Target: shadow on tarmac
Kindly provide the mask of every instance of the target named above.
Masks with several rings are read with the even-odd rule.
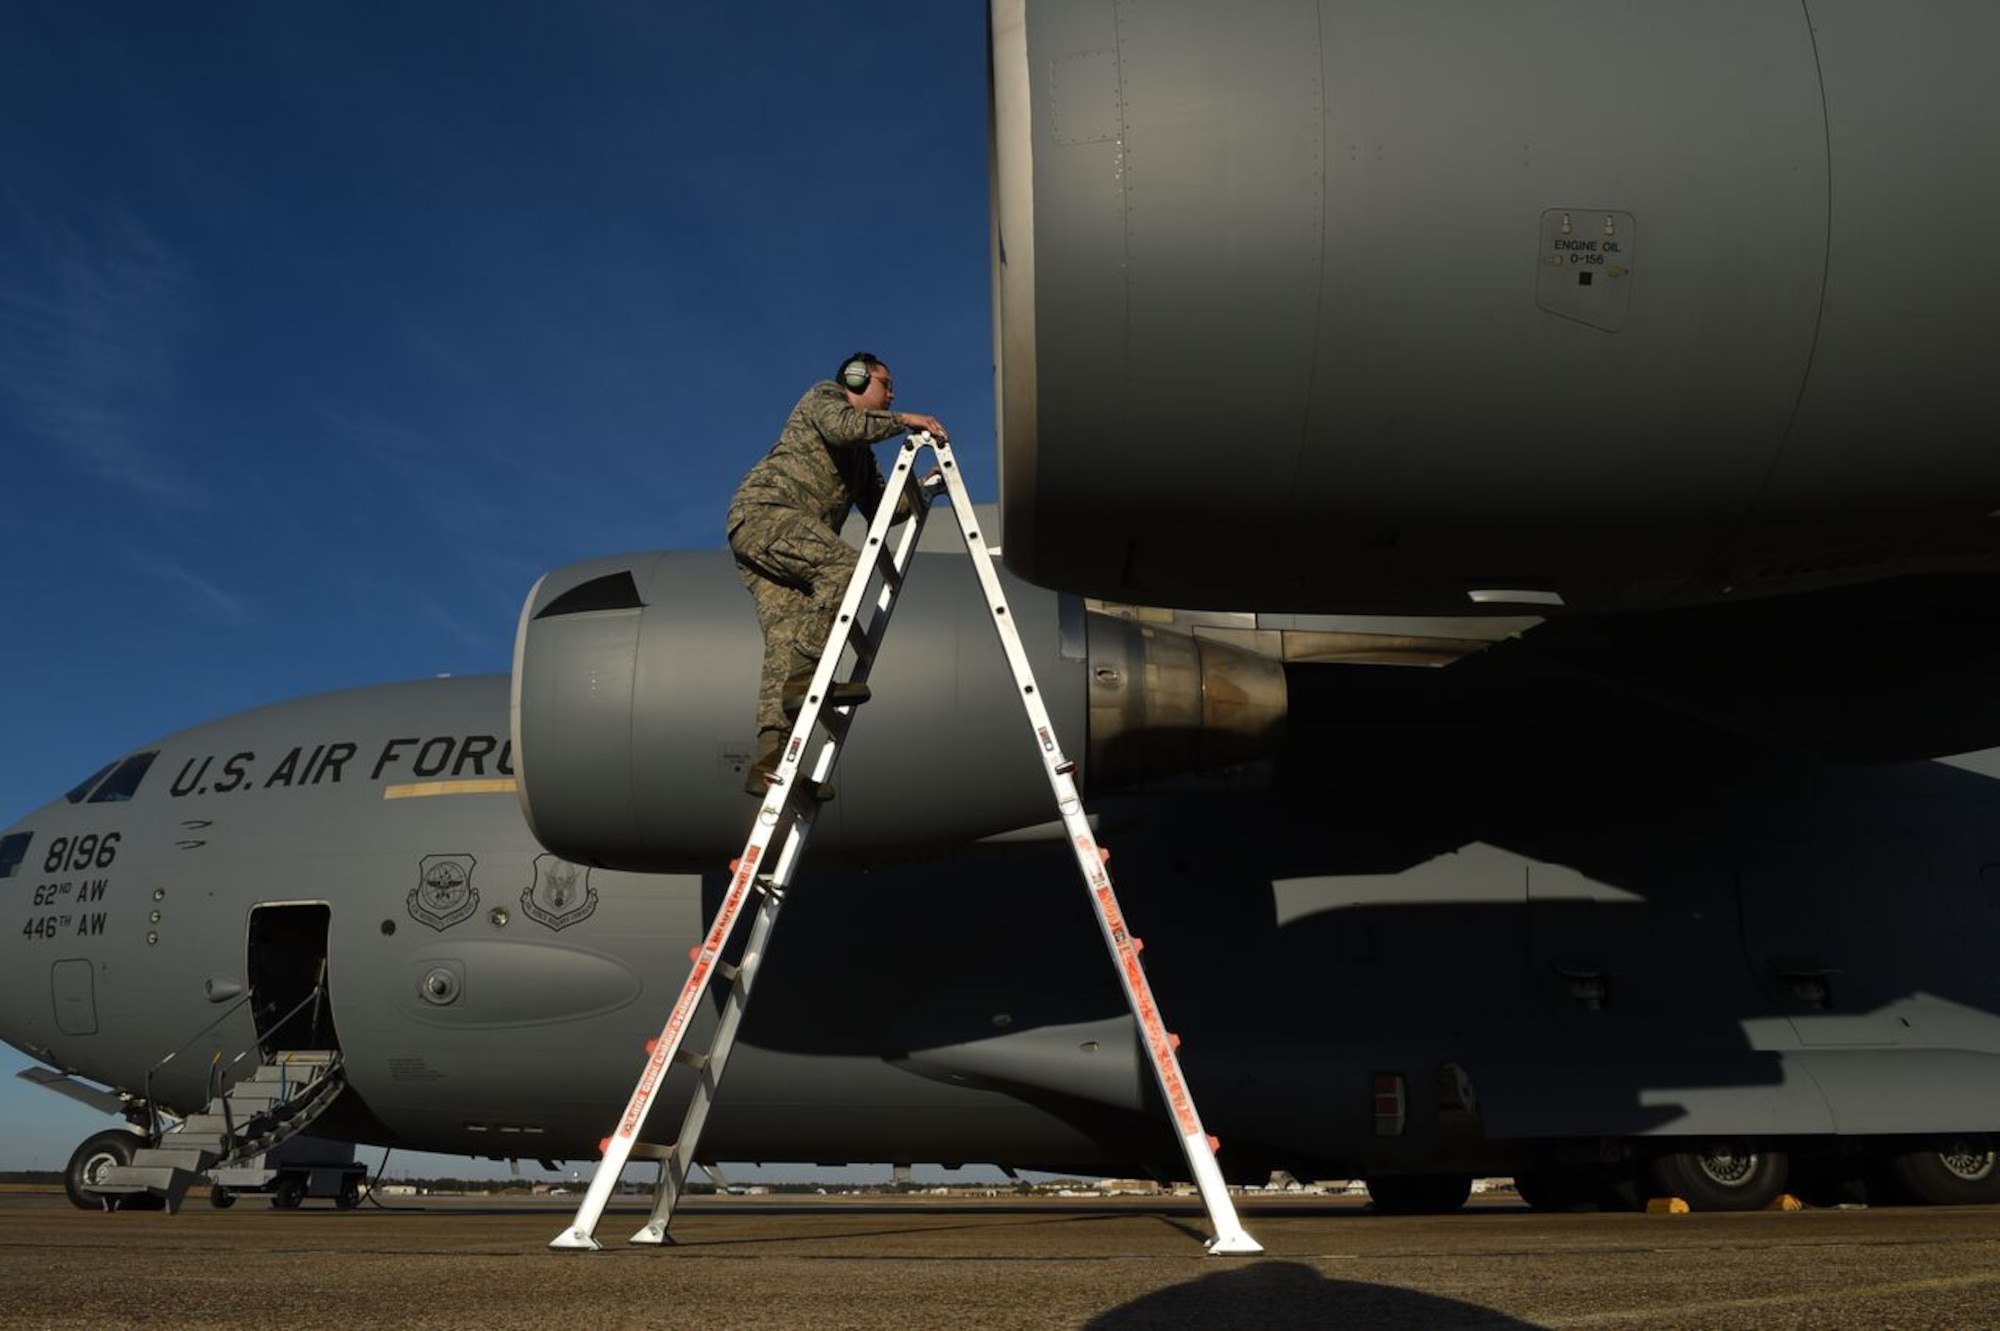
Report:
[[[1143,1296],[1086,1322],[1091,1331],[1130,1331],[1137,1328],[1266,1328],[1349,1326],[1438,1329],[1531,1328],[1535,1325],[1480,1306],[1392,1286],[1330,1279],[1301,1263],[1266,1259],[1234,1270],[1212,1273]]]

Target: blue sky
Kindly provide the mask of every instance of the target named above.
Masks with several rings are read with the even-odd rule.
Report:
[[[785,0],[729,7],[630,1],[432,3],[223,1],[196,6],[78,2],[0,7],[0,571],[8,615],[0,672],[0,823],[11,822],[128,748],[191,724],[287,697],[378,681],[507,669],[516,612],[533,579],[553,565],[617,550],[717,546],[727,497],[804,387],[858,347],[892,362],[900,407],[938,414],[952,430],[976,498],[994,497],[983,4],[888,0],[858,8]],[[0,1118],[12,1131],[0,1167],[57,1167],[99,1119],[14,1079],[21,1057],[0,1052]]]

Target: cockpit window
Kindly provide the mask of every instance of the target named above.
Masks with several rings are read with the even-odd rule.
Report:
[[[113,763],[107,763],[65,794],[66,801],[73,804],[82,802],[91,790],[112,768]]]
[[[146,752],[128,757],[117,768],[89,797],[90,803],[122,802],[131,799],[157,756],[157,752]]]
[[[33,836],[32,832],[22,832],[8,835],[0,840],[0,880],[11,878],[16,872],[25,855]]]

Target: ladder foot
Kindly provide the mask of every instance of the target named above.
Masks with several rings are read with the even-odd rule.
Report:
[[[1253,1255],[1260,1254],[1264,1251],[1263,1247],[1243,1231],[1238,1230],[1231,1233],[1218,1236],[1204,1243],[1210,1255]]]
[[[651,1220],[631,1237],[628,1242],[635,1245],[668,1246],[674,1245],[676,1241],[667,1231],[667,1220]]]
[[[586,1231],[575,1227],[564,1231],[549,1243],[549,1247],[554,1250],[593,1251],[599,1250],[601,1245]]]

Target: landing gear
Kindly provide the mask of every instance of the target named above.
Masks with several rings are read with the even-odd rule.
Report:
[[[1945,1205],[2000,1203],[2000,1158],[1991,1135],[1974,1133],[1915,1141],[1888,1157],[1888,1173],[1895,1184],[1921,1202]]]
[[[74,1152],[65,1170],[65,1190],[72,1204],[79,1208],[94,1211],[115,1209],[123,1198],[96,1192],[94,1187],[109,1169],[131,1164],[142,1139],[132,1132],[114,1129],[98,1133],[86,1139]]]
[[[1653,1181],[1665,1194],[1682,1198],[1695,1211],[1747,1211],[1764,1209],[1782,1193],[1787,1178],[1788,1160],[1782,1152],[1768,1150],[1744,1139],[1718,1139],[1695,1144],[1690,1149],[1658,1156],[1652,1166]]]
[[[1394,1175],[1364,1180],[1377,1214],[1389,1215],[1415,1215],[1442,1214],[1460,1210],[1469,1197],[1472,1181],[1470,1175]]]

